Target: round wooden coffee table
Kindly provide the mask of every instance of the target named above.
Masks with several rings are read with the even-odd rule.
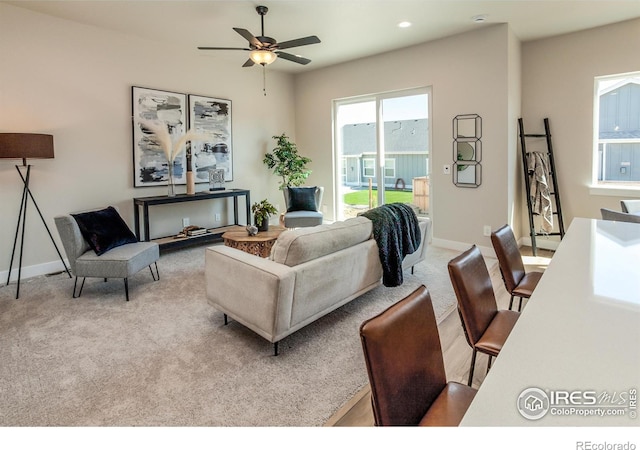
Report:
[[[260,257],[269,257],[271,249],[278,237],[286,228],[279,226],[270,226],[268,231],[260,232],[254,236],[249,235],[244,227],[237,227],[237,229],[225,232],[222,236],[225,245],[230,247],[235,248]]]

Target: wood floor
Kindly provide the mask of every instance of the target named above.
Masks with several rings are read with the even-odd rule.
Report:
[[[457,381],[465,384],[467,383],[472,351],[466,341],[457,311],[452,311],[438,326],[443,351],[443,355],[448,381]],[[375,426],[370,401],[370,390],[368,385],[350,399],[345,399],[345,404],[327,422],[324,426],[349,427],[362,427]],[[521,250],[527,271],[531,270],[544,271],[554,252],[542,249],[538,249],[537,257],[533,257],[531,247],[522,247]],[[496,262],[489,269],[499,309],[508,308],[510,297],[505,288]],[[486,355],[478,354],[474,376],[473,387],[479,387],[485,377],[488,359]],[[526,300],[524,300],[522,309],[526,308]],[[516,303],[513,308],[517,310]]]

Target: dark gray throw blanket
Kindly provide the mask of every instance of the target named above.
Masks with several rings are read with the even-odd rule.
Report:
[[[383,270],[383,285],[387,287],[393,287],[401,285],[403,281],[402,261],[406,255],[413,253],[418,249],[421,241],[421,233],[416,214],[410,206],[400,203],[390,203],[372,209],[360,214],[372,221],[373,234],[379,248],[379,255]]]

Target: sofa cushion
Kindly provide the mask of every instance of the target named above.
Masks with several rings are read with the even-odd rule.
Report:
[[[293,212],[287,212],[284,217],[284,226],[288,228],[308,227],[312,227],[317,226],[322,224],[323,220],[323,215],[321,212],[313,211],[295,211]]]
[[[372,238],[372,222],[364,217],[356,217],[345,221],[311,227],[285,231],[279,236],[272,249],[271,260],[292,267],[303,263],[361,243]]]

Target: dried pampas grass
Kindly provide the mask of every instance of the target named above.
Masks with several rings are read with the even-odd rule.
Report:
[[[186,142],[197,140],[206,140],[210,138],[210,136],[201,133],[197,133],[193,130],[189,130],[188,132],[177,139],[175,139],[175,135],[170,134],[165,123],[158,121],[140,120],[140,124],[152,132],[152,139],[157,143],[164,153],[167,160],[170,162],[174,161],[176,157],[180,155],[185,148]]]

